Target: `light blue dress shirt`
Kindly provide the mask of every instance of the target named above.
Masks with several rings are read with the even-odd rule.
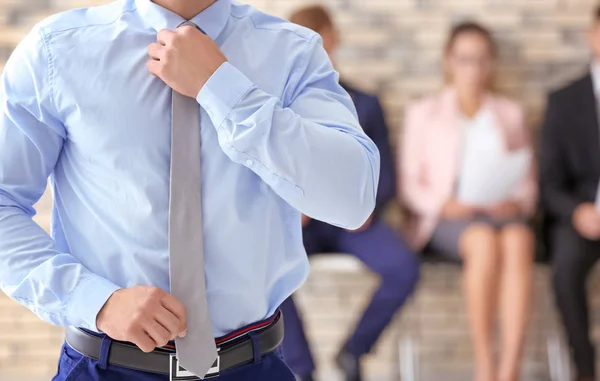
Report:
[[[0,82],[0,284],[3,291],[50,323],[96,329],[96,315],[116,289],[145,284],[169,290],[168,220],[171,107],[171,89],[147,71],[147,48],[161,29],[175,29],[185,20],[147,0],[122,0],[100,7],[70,11],[41,22],[23,41],[7,63]],[[379,152],[359,126],[350,97],[338,84],[338,78],[317,34],[229,0],[219,0],[192,20],[221,47],[228,59],[210,79],[196,98],[201,106],[203,211],[208,302],[215,337],[273,314],[282,302],[301,285],[310,270],[302,243],[300,212],[343,228],[358,228],[373,211],[379,174]],[[33,206],[44,190],[50,176],[54,199],[51,238],[32,221]]]

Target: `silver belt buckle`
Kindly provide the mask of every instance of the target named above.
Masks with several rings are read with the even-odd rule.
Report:
[[[169,381],[202,381],[202,379],[187,370],[179,365],[179,362],[176,356],[176,353],[172,353],[170,356],[170,374]],[[220,356],[218,356],[214,364],[208,371],[204,378],[204,380],[218,377],[220,373]]]
[[[220,349],[219,347],[217,350],[217,357],[213,365],[208,371],[204,379],[209,379],[218,377],[220,374],[220,356],[218,353]]]

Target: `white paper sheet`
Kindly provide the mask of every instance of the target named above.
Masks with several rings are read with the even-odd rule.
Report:
[[[493,152],[476,149],[472,149],[465,152],[461,170],[458,191],[458,199],[464,204],[479,206],[488,206],[505,201],[511,196],[530,168],[532,159],[530,151],[526,149],[522,149],[511,152]]]

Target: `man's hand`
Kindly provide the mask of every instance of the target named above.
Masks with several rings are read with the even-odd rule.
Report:
[[[573,214],[573,225],[580,235],[589,240],[600,240],[600,214],[593,203],[583,203],[576,208]]]
[[[165,345],[176,337],[184,337],[186,332],[186,314],[184,305],[173,296],[161,289],[152,287],[138,286],[119,290],[112,295],[101,310],[97,317],[97,328],[115,340],[132,342],[145,352],[150,352],[156,348]]]
[[[517,217],[520,213],[521,209],[518,203],[514,201],[505,201],[492,206],[485,210],[491,215],[496,218],[503,219]]]
[[[151,43],[147,51],[152,58],[147,64],[150,73],[160,78],[175,91],[192,98],[196,98],[203,86],[219,67],[227,60],[215,42],[196,28],[189,26],[184,26],[173,31],[167,30],[161,30],[158,34],[158,43]]]
[[[476,213],[477,209],[472,206],[466,205],[462,203],[456,199],[452,199],[447,201],[442,210],[442,217],[449,219],[466,219],[472,217]]]

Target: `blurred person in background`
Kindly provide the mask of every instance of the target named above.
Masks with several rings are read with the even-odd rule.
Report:
[[[600,176],[600,127],[599,123],[600,89],[600,6],[595,11],[593,22],[588,33],[588,41],[595,57],[591,63],[589,72],[582,78],[562,89],[550,94],[541,137],[540,180],[542,201],[546,217],[549,249],[554,261],[554,285],[557,303],[562,316],[577,370],[577,380],[593,381],[595,376],[595,351],[590,336],[589,312],[586,291],[586,285],[590,271],[600,256],[600,213],[597,206]]]
[[[361,126],[378,147],[381,155],[381,167],[376,210],[366,224],[356,231],[350,231],[319,221],[305,217],[303,233],[304,243],[308,254],[332,252],[341,252],[354,255],[373,271],[381,276],[381,283],[363,314],[354,331],[339,353],[337,361],[347,381],[361,381],[360,362],[361,356],[369,352],[393,317],[414,290],[418,280],[419,262],[416,255],[403,241],[394,230],[380,219],[386,205],[395,198],[395,172],[384,114],[378,98],[355,89],[346,83],[341,84],[350,93],[356,107]],[[312,380],[315,366],[299,314],[291,297],[282,306],[286,321],[285,327],[284,352],[287,363],[302,381]],[[320,6],[313,6],[296,11],[291,17],[291,21],[316,31],[322,36],[324,46],[330,57],[334,56],[339,43],[338,33],[327,10]]]
[[[456,193],[463,155],[471,144],[485,145],[477,148],[507,152],[522,148],[531,149],[522,106],[495,93],[492,86],[497,47],[490,32],[479,24],[467,22],[452,28],[445,50],[446,87],[442,92],[426,98],[408,107],[399,156],[400,162],[400,195],[411,215],[407,232],[412,244],[418,249],[426,248],[455,260],[464,260],[464,290],[476,360],[475,381],[514,381],[519,379],[522,345],[530,301],[534,255],[534,235],[528,223],[536,204],[537,188],[533,166],[510,198],[498,204],[487,207],[476,207],[462,203]],[[494,325],[498,311],[501,328],[501,358],[498,363],[494,357]]]

